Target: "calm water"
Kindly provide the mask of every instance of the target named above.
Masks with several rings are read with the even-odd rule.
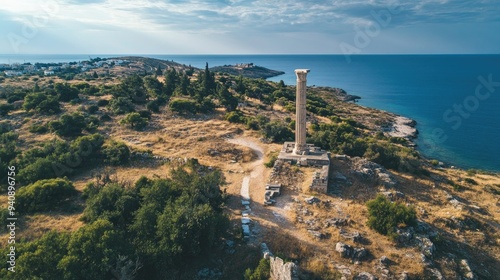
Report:
[[[207,61],[210,66],[250,62],[272,69],[286,71],[284,75],[272,78],[273,81],[283,80],[286,84],[295,84],[295,76],[293,72],[294,68],[309,68],[308,85],[339,87],[345,89],[348,93],[361,96],[360,104],[397,113],[417,120],[420,133],[417,143],[420,150],[425,156],[438,159],[463,168],[476,168],[500,171],[500,61],[500,55],[372,55],[352,56],[349,64],[343,55],[146,55],[150,57],[170,60],[202,68]],[[37,56],[18,55],[12,56],[0,55],[0,63],[17,62],[68,62],[88,59],[89,55],[77,55]],[[119,55],[92,55],[92,57],[110,57]]]

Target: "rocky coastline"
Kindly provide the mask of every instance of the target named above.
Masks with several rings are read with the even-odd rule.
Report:
[[[417,122],[414,120],[403,116],[395,115],[393,123],[390,126],[385,128],[385,130],[389,136],[394,137],[404,138],[410,141],[412,141],[417,138],[418,134],[416,127]]]

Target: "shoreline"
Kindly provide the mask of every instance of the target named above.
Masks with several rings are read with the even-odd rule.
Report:
[[[418,137],[419,133],[418,129],[416,127],[417,121],[413,119],[399,115],[395,113],[375,108],[372,108],[376,110],[389,113],[393,118],[390,125],[383,127],[383,132],[387,134],[391,137],[397,137],[406,139],[409,143],[408,147],[412,148],[419,153],[422,159],[429,161],[437,160],[439,163],[434,167],[438,168],[451,169],[467,171],[471,170],[479,173],[483,173],[493,175],[500,175],[500,170],[492,170],[481,168],[469,168],[463,167],[452,162],[445,161],[439,158],[430,158],[423,154],[421,150],[418,149],[418,146],[415,141]],[[370,108],[372,107],[363,106],[363,107]]]
[[[416,146],[413,140],[417,138],[419,133],[415,126],[418,123],[414,120],[400,115],[394,114],[394,119],[391,125],[385,132],[392,137],[398,137],[407,139],[411,142]]]

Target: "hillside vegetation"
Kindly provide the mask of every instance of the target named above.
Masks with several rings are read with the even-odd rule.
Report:
[[[98,68],[95,75],[78,74],[70,77],[40,76],[4,77],[0,85],[0,189],[0,217],[5,225],[8,215],[8,167],[15,166],[16,194],[16,274],[2,268],[1,279],[262,279],[269,275],[269,262],[260,259],[259,244],[265,241],[274,254],[299,265],[302,279],[351,279],[364,272],[390,279],[435,279],[441,277],[452,279],[493,279],[500,274],[499,213],[500,178],[498,174],[444,168],[420,155],[408,138],[391,137],[387,131],[395,121],[395,115],[345,102],[347,94],[339,89],[312,87],[307,90],[308,142],[344,157],[332,158],[329,194],[309,193],[308,186],[315,169],[286,166],[279,173],[267,168],[251,187],[253,236],[248,242],[242,234],[240,189],[244,178],[256,168],[253,164],[261,155],[254,150],[230,143],[229,138],[248,138],[262,147],[265,165],[272,167],[283,142],[294,140],[295,87],[288,85],[210,71],[208,65],[202,70],[170,62],[139,58],[128,58],[130,65],[108,71]],[[275,206],[263,207],[264,184],[277,178],[283,179],[284,189]],[[3,226],[1,239],[3,257],[9,252],[9,234]],[[304,200],[313,195],[318,199],[311,203]]]

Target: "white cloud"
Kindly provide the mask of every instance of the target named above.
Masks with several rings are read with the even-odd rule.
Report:
[[[443,0],[405,1],[362,1],[332,0],[328,1],[296,0],[291,1],[277,0],[255,0],[251,1],[233,0],[212,1],[204,0],[172,1],[150,0],[129,1],[125,0],[65,0],[27,0],[23,1],[4,1],[0,7],[2,18],[2,29],[13,28],[10,32],[20,33],[21,25],[33,23],[35,19],[44,19],[45,23],[38,26],[40,31],[36,39],[30,39],[30,44],[51,45],[43,40],[57,40],[62,49],[65,46],[83,49],[98,49],[100,44],[92,45],[96,40],[100,40],[103,48],[126,50],[127,45],[132,53],[142,49],[159,53],[176,52],[202,52],[206,53],[223,52],[241,53],[245,51],[256,52],[269,52],[282,50],[289,44],[300,45],[305,49],[301,52],[322,52],[330,49],[341,38],[352,38],[357,29],[376,24],[371,13],[385,11],[394,2],[400,7],[400,13],[392,15],[390,25],[386,27],[385,34],[399,34],[388,30],[396,28],[415,30],[422,24],[431,23],[443,25],[459,22],[471,23],[480,22],[487,23],[500,21],[500,13],[495,0],[484,0],[476,3],[464,0],[450,1]],[[299,38],[308,38],[308,45],[301,44]],[[436,30],[428,30],[428,34],[435,34]],[[0,52],[6,50],[0,46]],[[302,51],[294,48],[294,52]],[[0,31],[5,34],[10,31]]]

